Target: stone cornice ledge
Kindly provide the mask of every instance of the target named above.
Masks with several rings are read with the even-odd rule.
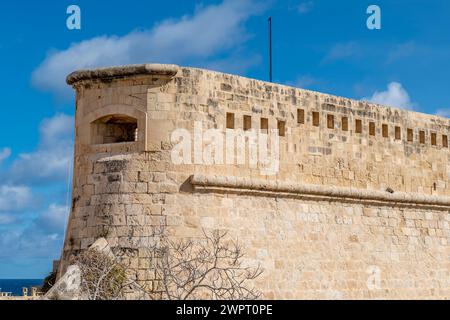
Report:
[[[258,179],[254,179],[230,176],[208,176],[196,174],[190,177],[190,182],[196,191],[202,190],[215,189],[233,190],[244,193],[258,193],[271,196],[302,197],[312,198],[331,201],[331,200],[360,202],[383,203],[399,206],[406,206],[429,207],[435,209],[450,211],[450,197],[412,193],[398,192],[392,193],[373,190],[351,188],[302,184],[297,182],[283,182]]]
[[[178,65],[168,64],[139,64],[135,65],[127,65],[114,67],[80,70],[76,71],[67,76],[66,82],[71,85],[83,80],[93,80],[100,79],[107,80],[117,78],[129,77],[131,76],[148,75],[165,76],[172,77],[176,75],[179,69]]]

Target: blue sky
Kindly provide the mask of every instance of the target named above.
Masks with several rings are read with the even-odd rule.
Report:
[[[339,1],[317,0],[273,0],[173,1],[112,0],[34,1],[17,0],[0,2],[0,65],[2,72],[0,79],[2,122],[0,128],[0,278],[41,278],[51,270],[51,260],[59,258],[68,211],[66,207],[69,169],[72,156],[74,95],[64,82],[65,75],[78,68],[145,62],[160,62],[209,68],[265,80],[267,76],[267,16],[273,16],[274,52],[274,81],[304,88],[446,116],[450,116],[450,58],[450,2],[439,0],[396,0],[382,1],[347,0]],[[66,26],[66,9],[71,3],[81,7],[81,30],[68,30]],[[381,6],[382,30],[368,30],[366,8],[372,4]]]

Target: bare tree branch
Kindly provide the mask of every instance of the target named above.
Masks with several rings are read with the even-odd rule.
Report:
[[[241,246],[237,241],[227,240],[227,232],[221,231],[216,231],[209,233],[203,231],[203,237],[195,240],[191,239],[182,239],[172,240],[167,234],[164,226],[155,229],[152,237],[158,240],[146,248],[150,261],[150,268],[155,271],[155,278],[150,289],[139,285],[135,279],[136,271],[127,264],[133,256],[137,254],[136,250],[128,249],[117,249],[113,256],[94,250],[86,250],[77,257],[75,262],[81,269],[81,288],[85,297],[90,300],[111,300],[124,299],[126,290],[131,289],[142,299],[193,300],[199,299],[242,300],[252,300],[257,299],[262,295],[259,291],[250,286],[252,281],[259,277],[263,272],[260,266],[254,267],[243,266],[243,259],[245,255]],[[127,273],[131,273],[131,277],[127,277]]]
[[[159,233],[160,242],[148,249],[152,257],[158,256],[157,263],[154,267],[157,280],[162,282],[161,288],[157,288],[149,295],[161,294],[163,299],[174,300],[213,299],[242,299],[251,300],[260,298],[260,292],[248,286],[249,282],[259,277],[262,273],[261,267],[252,268],[241,266],[244,253],[238,241],[226,241],[227,232],[221,231],[216,231],[209,234],[203,231],[203,238],[197,241],[180,239],[176,241],[169,239],[164,231]]]

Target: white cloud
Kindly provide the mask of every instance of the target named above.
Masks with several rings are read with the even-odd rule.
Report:
[[[309,75],[303,75],[305,76],[300,76],[296,81],[292,83],[293,86],[306,89],[311,88],[311,86],[317,85],[320,81],[316,79]]]
[[[436,113],[439,116],[446,117],[450,118],[450,108],[441,108],[437,110]]]
[[[52,148],[56,146],[62,146],[66,144],[67,140],[72,139],[74,128],[74,117],[64,114],[57,114],[51,118],[47,118],[43,120],[40,127],[41,139],[40,143],[42,148]]]
[[[38,68],[33,72],[32,83],[41,90],[54,92],[60,96],[65,95],[70,91],[64,81],[66,76],[71,72],[78,69],[115,65],[150,62],[171,63],[180,63],[200,59],[203,63],[217,53],[221,53],[244,42],[249,37],[243,25],[250,16],[259,13],[263,7],[252,0],[225,0],[221,4],[208,6],[198,9],[194,15],[162,21],[151,29],[135,31],[123,36],[102,36],[72,44],[67,50],[51,52]]]
[[[244,73],[248,69],[257,65],[261,63],[262,57],[257,54],[249,56],[237,55],[231,55],[223,59],[219,59],[209,62],[205,63],[204,67],[208,69],[230,73],[239,74]]]
[[[401,83],[395,82],[389,83],[386,91],[376,92],[370,97],[363,98],[362,100],[383,105],[396,107],[404,109],[416,109],[416,103],[412,102],[408,93],[403,87]]]
[[[73,141],[74,121],[73,117],[63,114],[58,114],[53,117],[45,120],[41,123],[40,132],[40,143],[36,151],[29,153],[20,154],[18,158],[13,162],[6,178],[14,184],[33,183],[40,183],[51,181],[61,181],[66,177],[73,154]]]
[[[323,62],[327,62],[351,58],[358,57],[361,55],[362,50],[359,44],[355,42],[348,42],[346,43],[339,43],[334,45],[329,51],[323,60]]]
[[[8,186],[2,185],[4,186],[0,186],[0,212],[17,211],[23,209],[27,207],[31,204],[32,200],[32,193],[28,187],[20,186]]]
[[[0,163],[8,158],[11,154],[11,149],[9,148],[4,148],[0,150]]]
[[[407,42],[405,43],[397,44],[393,50],[388,53],[387,59],[387,63],[391,63],[399,60],[403,60],[406,58],[411,56],[418,51],[418,47],[415,42]]]
[[[66,186],[69,165],[72,159],[74,126],[73,117],[63,114],[58,114],[53,117],[43,120],[40,127],[40,137],[39,144],[34,152],[21,154],[7,167],[3,166],[0,178],[0,220],[0,261],[4,259],[11,261],[17,258],[46,259],[50,260],[58,257],[63,241],[65,228],[69,210],[64,206],[58,205],[66,200],[64,190]]]
[[[314,6],[314,2],[312,1],[301,2],[297,7],[297,9],[300,14],[304,14],[310,12],[312,10]]]
[[[55,234],[62,233],[66,226],[69,210],[66,206],[62,206],[55,204],[50,204],[47,210],[40,215],[36,222],[36,226],[40,229],[45,231],[47,233],[51,234]]]
[[[2,235],[0,238],[0,259],[4,258],[10,260],[17,258],[45,258],[50,260],[58,257],[64,238],[64,232],[68,215],[68,211],[66,207],[55,204],[51,204],[46,208],[33,220],[28,222],[28,225],[21,229],[17,228],[2,230]],[[10,223],[10,217],[5,216],[4,223]],[[2,222],[2,217],[0,214],[0,225]]]
[[[11,223],[15,220],[13,216],[9,214],[0,214],[0,225],[10,224]]]

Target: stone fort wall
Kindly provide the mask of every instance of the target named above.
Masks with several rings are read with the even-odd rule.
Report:
[[[255,284],[267,299],[370,298],[450,298],[450,151],[448,147],[450,119],[391,108],[324,94],[211,71],[167,65],[139,65],[75,72],[67,80],[76,90],[76,130],[72,210],[69,221],[60,267],[61,272],[66,268],[71,256],[87,248],[99,237],[105,237],[112,247],[127,248],[132,253],[129,258],[137,281],[149,286],[158,286],[158,281],[142,249],[152,241],[153,226],[167,225],[173,237],[200,237],[203,230],[228,230],[231,237],[236,237],[246,246],[249,263],[261,263],[265,271]],[[181,128],[193,133],[199,121],[203,128],[216,128],[225,131],[279,129],[279,170],[268,175],[249,163],[207,165],[194,160],[191,164],[175,164],[172,157],[174,131]],[[380,281],[375,287],[367,284],[375,275]],[[193,145],[193,158],[199,152]]]

